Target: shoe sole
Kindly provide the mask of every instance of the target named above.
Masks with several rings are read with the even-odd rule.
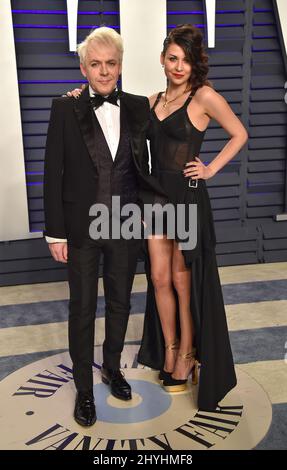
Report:
[[[94,425],[96,423],[97,419],[97,417],[94,422],[90,424],[85,424],[78,420],[77,420],[75,416],[74,415],[74,419],[76,423],[83,427],[90,427]]]
[[[183,384],[181,385],[167,386],[163,386],[164,390],[168,392],[169,393],[174,393],[181,392],[187,390],[187,384]]]
[[[132,396],[128,397],[125,397],[127,398],[118,395],[111,391],[111,394],[116,398],[124,401],[128,401],[132,399]],[[102,376],[102,382],[107,385],[111,385],[110,384],[109,380]]]

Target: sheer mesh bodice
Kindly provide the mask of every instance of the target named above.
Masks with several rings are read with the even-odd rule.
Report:
[[[199,131],[191,122],[188,115],[187,108],[192,98],[191,94],[185,102],[182,107],[177,110],[163,120],[159,120],[154,110],[158,104],[161,97],[162,93],[159,93],[152,109],[151,118],[151,122],[148,136],[151,142],[152,171],[182,171],[186,162],[194,160],[194,157],[199,155],[200,150],[205,131]]]

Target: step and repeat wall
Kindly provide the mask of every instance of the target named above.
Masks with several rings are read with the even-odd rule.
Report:
[[[43,201],[43,172],[45,143],[52,99],[86,82],[80,72],[75,47],[95,26],[104,25],[112,27],[123,34],[125,46],[124,69],[121,86],[127,91],[146,95],[165,88],[165,81],[159,59],[162,43],[168,31],[180,23],[191,23],[201,28],[205,38],[210,66],[210,78],[216,90],[224,96],[248,130],[249,141],[237,156],[216,176],[207,182],[217,234],[217,255],[219,265],[230,265],[282,261],[287,261],[287,221],[278,221],[286,211],[286,147],[287,143],[286,56],[284,45],[286,26],[280,20],[284,14],[284,2],[268,0],[150,0],[146,1],[86,0],[1,0],[1,16],[6,15],[5,28],[1,28],[2,53],[1,68],[0,207],[0,285],[53,281],[66,279],[66,267],[53,261],[42,235],[44,224]],[[210,162],[227,142],[229,135],[215,122],[211,122],[206,134],[200,157],[206,163]],[[138,273],[144,268],[139,261]]]

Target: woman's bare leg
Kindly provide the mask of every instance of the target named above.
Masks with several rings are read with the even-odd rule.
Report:
[[[166,239],[166,236],[155,236],[148,238],[148,245],[151,264],[151,276],[154,288],[157,307],[160,319],[165,342],[165,345],[170,345],[176,341],[176,304],[175,297],[172,285],[172,269],[173,247],[173,240]],[[172,372],[174,368],[176,357],[176,350],[166,350],[164,368],[168,372]]]
[[[172,280],[178,296],[179,308],[180,326],[181,336],[179,348],[179,353],[172,376],[176,379],[186,379],[192,365],[193,360],[182,359],[181,354],[186,354],[192,352],[194,332],[194,328],[190,306],[191,294],[191,270],[186,267],[185,264],[183,255],[176,242],[174,241],[173,247],[172,270]]]

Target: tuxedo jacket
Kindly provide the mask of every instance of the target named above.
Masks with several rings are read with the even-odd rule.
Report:
[[[91,221],[88,214],[90,208],[96,201],[98,172],[97,165],[97,146],[95,140],[93,122],[93,110],[90,103],[89,90],[87,86],[78,99],[66,97],[57,98],[53,100],[47,138],[45,158],[44,187],[45,235],[57,238],[66,238],[76,246],[81,246],[82,240],[88,233],[88,228]],[[155,193],[162,193],[156,180],[149,174],[148,155],[146,143],[146,134],[149,123],[150,115],[149,101],[146,97],[120,92],[120,100],[121,112],[124,111],[127,121],[130,138],[133,160],[135,165],[141,203],[152,203]]]

